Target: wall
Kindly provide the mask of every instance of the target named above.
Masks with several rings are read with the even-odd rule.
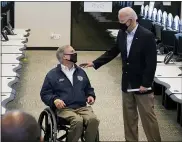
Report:
[[[31,33],[29,37],[28,47],[57,47],[66,44],[70,44],[70,40],[71,12],[71,2],[15,2],[15,28],[29,28],[31,29]],[[61,34],[61,38],[58,40],[51,39],[51,33]]]

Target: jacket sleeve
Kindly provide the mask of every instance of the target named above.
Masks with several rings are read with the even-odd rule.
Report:
[[[108,50],[102,55],[95,60],[93,62],[95,70],[96,69],[100,68],[101,66],[109,62],[115,58],[120,52],[118,46],[119,39],[120,31],[118,33],[116,42],[112,48]]]
[[[151,34],[147,37],[146,42],[147,44],[146,45],[144,53],[145,55],[145,69],[143,75],[142,82],[142,86],[147,87],[152,87],[153,82],[155,74],[157,62],[157,57],[156,44],[155,39],[153,34]]]
[[[84,90],[87,97],[92,96],[95,100],[96,98],[95,94],[94,89],[91,85],[90,81],[86,73],[85,74],[87,79],[86,86]]]
[[[42,88],[40,93],[41,99],[46,105],[52,107],[50,108],[54,108],[55,107],[54,102],[54,100],[60,98],[58,96],[53,93],[53,88],[50,82],[48,75],[46,75]]]

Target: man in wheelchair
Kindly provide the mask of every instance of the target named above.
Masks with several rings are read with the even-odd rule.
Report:
[[[73,47],[66,45],[65,46],[58,48],[56,55],[60,63],[54,68],[48,72],[46,76],[40,93],[42,101],[47,105],[56,110],[56,115],[64,119],[70,123],[70,127],[67,138],[67,142],[77,142],[81,136],[85,125],[86,127],[85,133],[84,137],[86,142],[94,142],[98,131],[99,121],[93,111],[91,106],[87,106],[87,103],[91,105],[95,102],[95,96],[94,89],[92,88],[88,77],[84,70],[76,65],[77,59],[77,54],[73,48]]]

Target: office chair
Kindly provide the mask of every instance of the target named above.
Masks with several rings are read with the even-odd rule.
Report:
[[[140,19],[139,24],[145,28],[151,31],[153,31],[153,21],[148,19]]]
[[[157,14],[157,9],[155,7],[152,13],[152,17],[151,18],[153,22],[156,22]]]
[[[170,12],[167,17],[166,27],[168,30],[172,30],[173,20],[173,16]]]
[[[141,5],[140,14],[140,16],[144,16],[144,5]]]
[[[177,14],[174,18],[172,28],[174,31],[179,31],[180,33],[180,20],[178,15]]]
[[[149,7],[147,4],[144,8],[144,18],[147,18]]]
[[[161,33],[161,47],[160,45],[159,50],[161,54],[168,53],[171,51],[174,51],[175,38],[175,34],[178,32],[175,31],[163,29]]]
[[[156,19],[157,17],[156,22],[159,24],[161,24],[162,16],[162,11],[159,9],[157,12],[157,16]]]
[[[162,21],[161,21],[163,26],[166,27],[167,17],[167,12],[165,10],[162,15]]]
[[[156,23],[154,25],[154,32],[156,37],[157,43],[157,44],[161,42],[161,36],[162,30],[165,28],[163,26]]]
[[[151,20],[152,15],[154,7],[154,3],[156,2],[151,2],[150,0],[149,6],[147,18],[150,20]]]

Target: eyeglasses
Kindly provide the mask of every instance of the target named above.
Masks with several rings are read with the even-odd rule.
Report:
[[[71,53],[64,53],[64,55],[67,55],[78,54],[75,52]]]

